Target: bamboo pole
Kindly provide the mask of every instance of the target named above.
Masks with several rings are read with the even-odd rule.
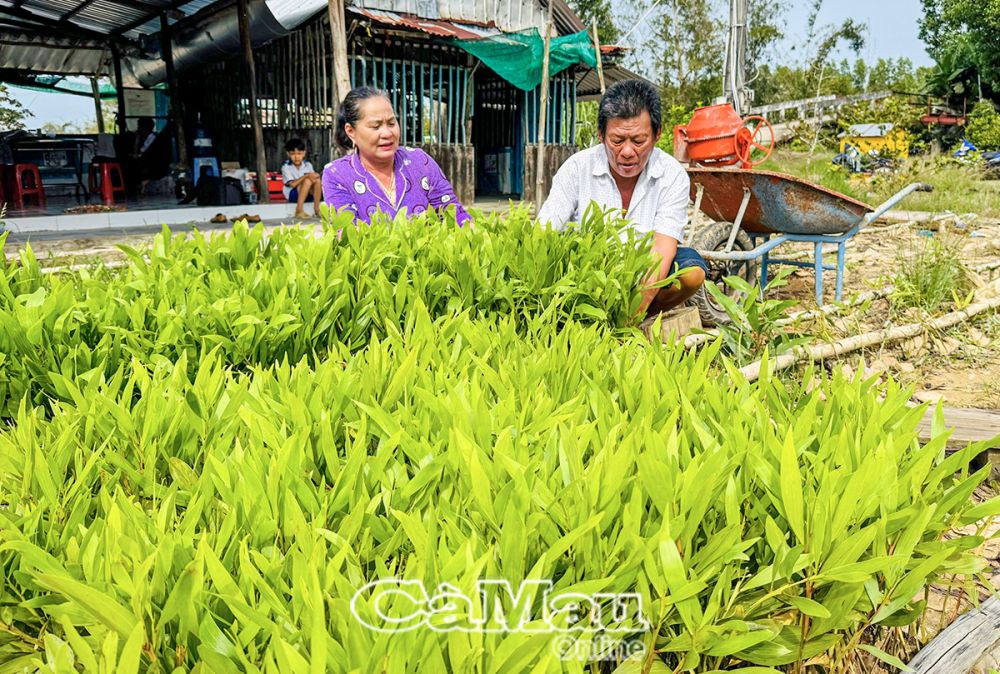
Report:
[[[592,27],[597,65],[597,69],[601,94],[605,94],[605,81],[603,72],[602,57],[600,46],[600,42],[596,17],[592,18]]]
[[[261,120],[258,108],[256,74],[252,47],[249,29],[249,21],[248,0],[238,0],[238,12],[240,39],[242,47],[244,64],[248,75],[249,91],[249,111],[253,133],[256,159],[256,177],[259,203],[269,203],[269,194],[267,182],[267,168]]]
[[[850,337],[832,343],[816,345],[809,347],[797,347],[780,355],[773,360],[772,373],[788,368],[800,362],[822,360],[850,353],[870,346],[912,338],[924,333],[931,329],[942,330],[966,321],[977,314],[1000,307],[1000,295],[989,299],[975,303],[962,310],[947,314],[927,323],[914,323],[894,328],[884,329]],[[740,369],[741,373],[751,382],[759,378],[763,362],[759,360]]]
[[[544,154],[546,138],[545,134],[547,127],[547,108],[549,87],[550,36],[553,24],[553,10],[554,0],[548,0],[548,16],[545,31],[542,76],[537,135],[535,188],[535,209],[536,215],[540,212],[543,201],[544,171]]]
[[[345,20],[344,0],[328,0],[328,13],[333,61],[334,89],[335,103],[339,104],[351,89],[347,53],[347,36]]]
[[[827,304],[814,309],[797,312],[776,321],[776,325],[782,327],[822,316],[838,314],[846,310],[863,304],[870,301],[884,298],[890,295],[895,289],[895,284],[889,283],[878,289],[862,293],[845,302]],[[683,346],[687,349],[693,348],[709,342],[720,334],[719,329],[711,329],[701,333],[689,335],[685,338]],[[972,271],[977,274],[1000,268],[1000,260],[998,260],[973,267]]]
[[[100,93],[100,88],[96,77],[90,78],[95,107],[95,111],[98,133],[105,133],[105,128]]]

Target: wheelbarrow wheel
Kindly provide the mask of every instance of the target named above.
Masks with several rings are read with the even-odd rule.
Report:
[[[705,284],[713,283],[728,296],[738,299],[742,294],[724,283],[723,278],[730,276],[740,276],[752,285],[756,281],[758,266],[757,261],[731,261],[707,259],[708,269]],[[693,235],[688,245],[698,250],[709,251],[722,251],[726,248],[732,227],[732,223],[714,222]],[[691,301],[698,309],[703,325],[717,325],[731,322],[730,318],[723,308],[703,286],[697,292]],[[737,233],[732,250],[751,251],[754,247],[750,237],[741,229]]]

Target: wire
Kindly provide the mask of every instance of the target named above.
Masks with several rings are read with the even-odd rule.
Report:
[[[625,43],[634,30],[644,23],[644,21],[660,3],[663,0],[656,0],[653,4],[623,37],[616,41],[621,43]]]

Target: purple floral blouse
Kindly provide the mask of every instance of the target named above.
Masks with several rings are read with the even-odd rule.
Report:
[[[404,208],[408,214],[419,214],[430,208],[440,210],[450,205],[455,205],[457,225],[462,226],[471,218],[457,198],[451,185],[436,162],[422,149],[401,147],[396,150],[394,161],[396,184],[396,203],[390,202],[378,181],[366,170],[355,152],[327,164],[322,175],[323,198],[328,205],[337,210],[347,208],[353,212],[357,220],[370,223],[373,216],[378,209],[392,218]]]

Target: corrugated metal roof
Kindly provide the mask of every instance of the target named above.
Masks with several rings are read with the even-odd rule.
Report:
[[[548,0],[348,0],[348,9],[375,10],[450,22],[492,25],[505,32],[511,32],[534,28],[541,30],[547,18]],[[587,28],[564,0],[552,0],[554,21],[558,35],[582,31]]]
[[[61,35],[79,37],[103,37],[120,36],[127,40],[136,40],[141,35],[151,35],[160,31],[159,15],[166,11],[169,23],[174,23],[196,13],[206,7],[225,0],[144,0],[140,3],[128,0],[0,0],[0,21],[7,19],[28,30],[36,26],[41,30],[61,29]]]
[[[402,26],[421,31],[434,36],[461,39],[477,39],[501,34],[500,30],[491,26],[477,26],[472,24],[441,20],[429,19],[392,12],[354,7],[349,7],[348,10],[383,24],[397,26]]]
[[[884,137],[894,128],[894,124],[890,123],[871,123],[867,124],[859,124],[849,126],[846,132],[841,133],[839,137],[849,136],[854,137]]]

